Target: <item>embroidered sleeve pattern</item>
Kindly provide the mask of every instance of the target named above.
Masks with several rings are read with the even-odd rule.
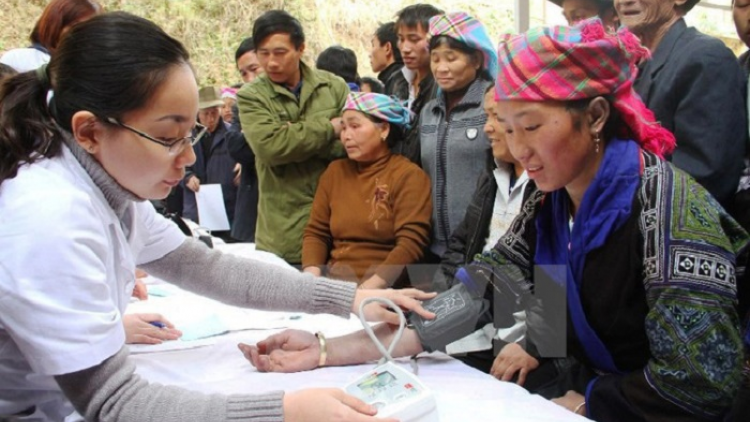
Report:
[[[740,383],[742,362],[742,348],[738,328],[739,323],[735,308],[736,294],[735,254],[739,246],[747,242],[746,236],[707,192],[684,173],[646,153],[646,166],[640,196],[643,206],[641,229],[644,236],[644,280],[649,308],[645,323],[653,355],[644,371],[647,382],[661,397],[675,405],[694,414],[717,417],[729,406]]]

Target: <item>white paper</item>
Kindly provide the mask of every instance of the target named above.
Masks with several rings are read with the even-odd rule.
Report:
[[[487,337],[484,331],[480,329],[465,337],[447,345],[446,348],[446,353],[451,354],[467,353],[492,349],[492,344],[491,339]]]
[[[220,184],[208,184],[201,185],[199,191],[195,193],[199,217],[200,226],[213,231],[225,231],[230,229],[230,227],[226,212],[222,190]]]

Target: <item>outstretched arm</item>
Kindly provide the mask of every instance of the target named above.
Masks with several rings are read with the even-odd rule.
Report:
[[[338,366],[358,364],[376,360],[382,357],[370,338],[363,330],[325,341],[325,358],[322,360],[321,342],[316,336],[308,332],[296,330],[288,330],[272,336],[254,346],[241,343],[238,346],[248,360],[261,372],[299,372],[318,368],[320,362],[324,360],[324,366]],[[393,357],[409,356],[420,353],[423,349],[415,331],[407,328],[393,353]],[[398,327],[387,324],[382,324],[372,328],[377,337],[384,346],[388,349],[395,336]]]

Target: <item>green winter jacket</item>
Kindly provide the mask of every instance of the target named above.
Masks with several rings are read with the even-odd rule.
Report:
[[[300,62],[302,85],[299,101],[287,87],[271,82],[265,74],[242,88],[237,95],[241,123],[245,137],[255,154],[259,187],[259,198],[256,234],[256,249],[274,253],[292,264],[300,263],[303,230],[307,224],[319,177],[331,161],[346,155],[329,120],[340,115],[349,89],[342,79],[330,73],[313,69]]]

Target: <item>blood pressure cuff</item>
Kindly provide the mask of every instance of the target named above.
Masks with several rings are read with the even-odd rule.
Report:
[[[430,352],[437,350],[444,351],[447,345],[474,332],[479,318],[489,310],[489,303],[484,297],[486,283],[478,282],[463,268],[456,273],[457,283],[451,288],[423,304],[425,309],[436,314],[435,318],[431,320],[424,319],[414,312],[409,317],[410,325],[415,329],[425,350]]]

